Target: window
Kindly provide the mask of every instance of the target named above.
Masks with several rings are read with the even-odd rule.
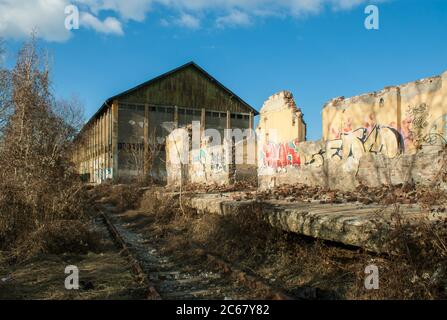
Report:
[[[237,117],[237,119],[241,119],[244,117],[240,114],[238,114]]]
[[[219,113],[217,112],[213,112],[212,115],[214,117],[219,117]]]
[[[157,111],[160,112],[166,113],[164,112],[166,112],[166,108],[162,107],[157,107]]]

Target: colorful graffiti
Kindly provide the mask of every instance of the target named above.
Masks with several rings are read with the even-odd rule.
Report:
[[[317,145],[308,144],[299,147],[297,140],[287,143],[267,143],[262,146],[259,156],[259,165],[263,168],[269,168],[284,172],[289,167],[311,166],[318,167],[324,165],[326,160],[347,160],[342,164],[355,169],[359,159],[366,154],[382,155],[388,158],[395,158],[402,154],[414,154],[422,145],[443,146],[447,145],[447,114],[434,121],[430,121],[430,109],[427,104],[423,103],[413,107],[409,106],[399,124],[396,120],[386,125],[378,123],[374,114],[367,115],[360,127],[355,127],[351,118],[347,117],[340,131],[332,127],[330,132],[333,139]]]
[[[401,134],[403,138],[406,150],[416,150],[420,144],[422,144],[425,139],[425,133],[428,126],[429,109],[427,104],[423,103],[418,106],[413,107],[409,105],[405,117],[402,121],[401,126]]]
[[[282,169],[292,166],[296,167],[312,165],[313,166],[319,166],[323,165],[326,159],[359,159],[366,153],[382,154],[390,158],[394,158],[404,151],[404,142],[400,133],[394,127],[374,124],[374,126],[364,127],[349,131],[347,130],[339,135],[338,139],[331,140],[326,142],[325,146],[316,152],[307,155],[300,150],[296,140],[291,142],[278,144],[272,143],[265,144],[262,149],[260,155],[260,165],[265,168]]]
[[[95,180],[99,182],[102,182],[112,178],[113,177],[112,172],[113,169],[111,168],[105,168],[103,169],[96,169],[95,172]]]
[[[375,125],[371,128],[368,127],[360,128],[348,133],[342,133],[339,139],[329,141],[326,149],[330,150],[329,156],[332,158],[337,157],[340,159],[346,159],[350,157],[358,159],[365,153],[368,152],[376,154],[383,154],[391,158],[396,157],[404,151],[404,142],[400,133],[395,128],[388,126]]]
[[[298,140],[287,143],[278,144],[270,143],[264,145],[261,154],[261,161],[264,167],[279,168],[283,168],[289,166],[301,166],[301,158],[297,148]]]

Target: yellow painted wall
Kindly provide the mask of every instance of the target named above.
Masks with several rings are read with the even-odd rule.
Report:
[[[328,142],[329,148],[343,145],[343,155],[372,151],[394,157],[403,152],[408,153],[414,153],[419,145],[432,144],[439,144],[441,139],[445,139],[445,116],[447,112],[447,72],[440,76],[424,79],[399,86],[385,88],[381,91],[362,95],[346,99],[342,97],[334,99],[327,103],[322,111],[323,131],[323,140]]]
[[[282,91],[270,97],[264,104],[260,111],[260,118],[257,130],[262,130],[269,135],[263,138],[270,140],[268,142],[283,143],[297,140],[301,142],[306,140],[306,126],[300,109],[296,105],[292,94],[287,91]]]

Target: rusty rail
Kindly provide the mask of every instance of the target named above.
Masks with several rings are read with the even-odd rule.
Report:
[[[144,271],[138,259],[134,255],[131,251],[123,238],[116,228],[107,216],[102,210],[98,208],[101,217],[105,223],[107,228],[116,244],[122,248],[122,252],[127,258],[131,265],[133,271],[140,283],[142,283],[147,289],[146,296],[148,300],[160,300],[162,299],[160,295],[155,288]]]
[[[197,254],[205,257],[211,263],[221,269],[232,278],[240,281],[249,288],[265,291],[266,295],[266,299],[277,300],[294,300],[294,298],[285,293],[282,289],[277,288],[266,282],[266,280],[254,274],[250,274],[238,267],[196,245],[193,245],[193,249]],[[106,226],[116,244],[122,248],[122,251],[126,256],[131,264],[132,270],[139,280],[147,289],[146,297],[150,300],[160,300],[162,299],[160,295],[153,285],[144,271],[140,262],[131,251],[124,239],[105,213],[101,209],[97,208]]]
[[[282,289],[277,288],[268,283],[262,278],[256,275],[247,273],[247,272],[236,266],[215,255],[208,252],[202,248],[196,247],[195,250],[198,255],[205,256],[208,260],[208,261],[222,269],[226,273],[230,274],[231,277],[244,283],[248,287],[250,288],[264,291],[266,294],[266,299],[275,300],[294,300],[294,298],[285,293]]]

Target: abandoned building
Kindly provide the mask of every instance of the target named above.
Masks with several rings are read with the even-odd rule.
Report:
[[[107,99],[101,107],[85,125],[76,139],[73,160],[85,181],[100,183],[106,180],[128,179],[137,176],[150,176],[161,181],[166,181],[166,165],[165,138],[173,129],[190,124],[194,121],[199,121],[202,129],[212,128],[223,132],[224,129],[253,129],[254,117],[258,114],[256,110],[223,85],[195,63],[191,62]]]

